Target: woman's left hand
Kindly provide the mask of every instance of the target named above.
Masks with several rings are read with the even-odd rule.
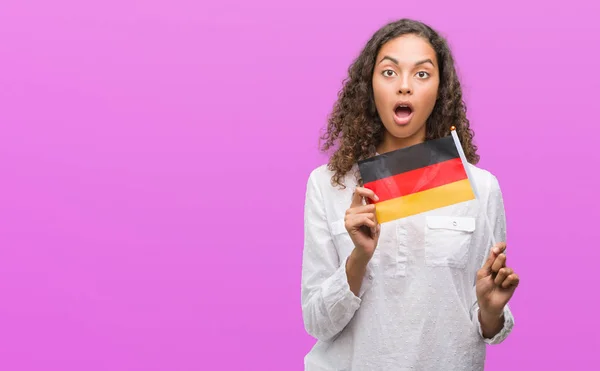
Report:
[[[477,299],[481,311],[489,315],[496,316],[501,316],[505,306],[511,298],[519,283],[519,276],[510,268],[506,266],[506,257],[505,253],[506,247],[506,242],[500,242],[494,246],[490,253],[489,257],[481,269],[477,271],[476,290]]]

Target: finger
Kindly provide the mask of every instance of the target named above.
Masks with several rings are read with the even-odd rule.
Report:
[[[506,250],[506,243],[504,242],[499,242],[494,245],[492,250],[493,250],[496,255],[498,255]]]
[[[506,255],[503,253],[502,253],[498,255],[494,261],[491,268],[492,272],[497,272],[502,268],[506,266]]]
[[[501,268],[496,276],[494,280],[494,283],[499,286],[502,285],[509,275],[511,275],[513,272],[511,268]]]
[[[484,264],[482,268],[482,269],[486,271],[490,271],[493,263],[494,262],[497,255],[494,253],[493,249],[490,249],[490,254],[489,252],[488,258]]]
[[[357,187],[354,192],[352,200],[351,207],[355,207],[363,205],[362,201],[363,199],[364,198],[372,200],[373,202],[377,202],[379,199],[372,190],[362,187]]]
[[[375,212],[375,206],[374,204],[370,204],[368,205],[363,205],[355,207],[350,207],[352,208],[347,209],[346,213],[347,215],[352,214],[373,213]]]
[[[379,234],[381,233],[381,224],[377,223],[377,219],[375,222],[375,227],[371,228],[371,237],[379,238]]]
[[[370,219],[371,220],[376,224],[377,224],[377,221],[375,213],[371,212],[366,212],[368,213],[351,214],[347,217],[357,216],[361,216],[360,217],[364,216]]]
[[[362,226],[366,226],[370,228],[376,228],[377,225],[370,214],[354,214],[345,218],[346,230],[358,229]]]
[[[500,242],[498,243],[497,243],[491,248],[489,253],[488,258],[482,267],[482,269],[487,270],[485,271],[490,271],[494,262],[496,258],[500,253],[505,251],[506,247],[506,243],[504,242]]]
[[[520,281],[520,279],[518,275],[514,273],[513,273],[506,278],[502,284],[502,287],[506,289],[510,288],[511,287],[516,287],[519,285]]]
[[[357,217],[355,220],[356,224],[354,228],[360,228],[364,226],[368,227],[372,236],[374,236],[377,232],[377,225],[378,225],[375,213],[373,212],[368,212],[366,213],[354,214],[350,214],[348,218],[353,218]],[[370,220],[367,222],[362,222],[363,218],[367,218]]]

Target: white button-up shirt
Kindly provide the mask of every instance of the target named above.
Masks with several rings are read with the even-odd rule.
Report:
[[[352,194],[356,184],[355,169],[344,178],[345,190],[331,185],[332,172],[324,165],[312,171],[307,184],[305,211],[305,238],[303,258],[301,296],[303,317],[306,331],[318,341],[305,358],[305,371],[351,370],[355,371],[422,370],[427,371],[484,370],[486,344],[501,343],[513,328],[514,320],[508,305],[504,309],[504,326],[500,333],[490,340],[483,337],[478,317],[479,309],[475,292],[476,273],[488,257],[492,246],[490,232],[485,222],[485,213],[491,222],[497,242],[506,240],[506,226],[503,199],[496,177],[487,171],[469,164],[472,177],[480,198],[382,224],[378,245],[368,265],[358,297],[350,291],[344,265],[354,246],[344,226],[344,216],[351,203]]]

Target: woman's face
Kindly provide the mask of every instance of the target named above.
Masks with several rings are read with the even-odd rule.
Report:
[[[439,84],[439,72],[438,63],[435,52],[427,40],[423,38],[409,33],[389,41],[382,46],[376,58],[372,82],[375,103],[379,116],[385,127],[386,131],[378,152],[382,153],[423,142],[425,138],[426,128],[426,122],[435,105],[437,97]]]

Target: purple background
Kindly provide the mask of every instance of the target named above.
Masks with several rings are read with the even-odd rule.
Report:
[[[0,369],[9,371],[52,370],[302,370],[303,358],[314,342],[303,330],[300,304],[303,204],[308,172],[326,160],[317,151],[318,137],[350,63],[373,32],[389,20],[409,16],[428,22],[448,36],[456,57],[482,160],[480,165],[498,176],[505,196],[509,228],[509,262],[522,276],[522,284],[511,303],[517,320],[514,332],[504,344],[489,348],[487,370],[594,370],[600,360],[598,278],[599,162],[597,124],[600,53],[600,4],[594,1],[505,1],[493,6],[479,1],[381,2],[316,1],[298,2],[225,0],[221,2],[108,0],[95,2],[68,0],[46,1],[2,0],[0,12]]]

